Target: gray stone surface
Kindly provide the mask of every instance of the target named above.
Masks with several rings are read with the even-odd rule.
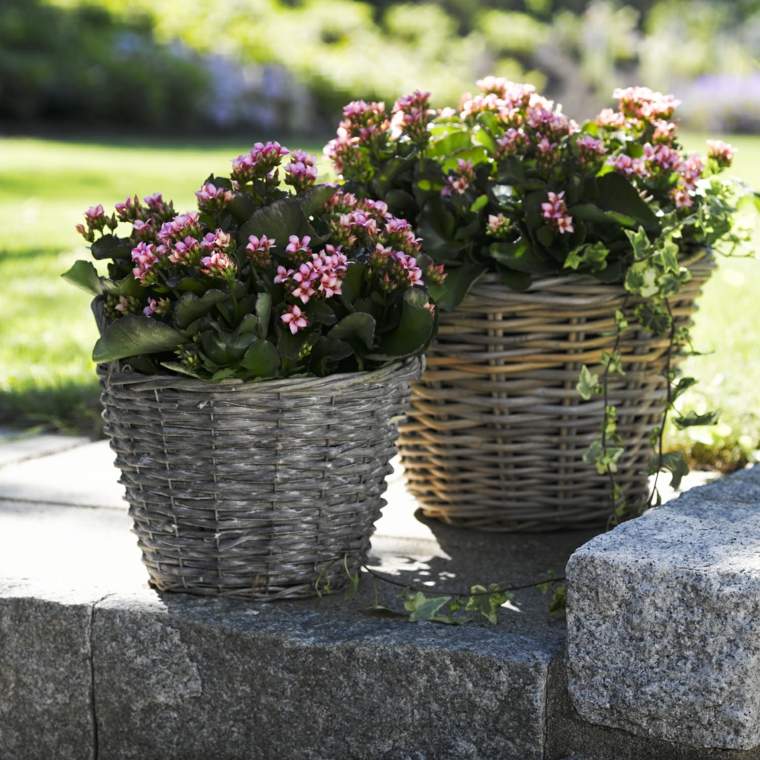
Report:
[[[90,443],[88,439],[81,437],[46,434],[36,434],[0,428],[0,468],[19,462],[52,454],[81,446]]]
[[[202,758],[416,758],[471,758],[517,760],[542,759],[546,725],[546,681],[550,663],[561,651],[565,626],[547,614],[547,598],[535,589],[516,592],[496,627],[473,625],[453,627],[374,617],[367,613],[376,593],[368,576],[353,600],[341,594],[314,600],[256,605],[159,594],[149,588],[124,511],[0,502],[0,577],[23,575],[64,597],[73,586],[83,600],[107,597],[94,606],[92,634],[94,685],[92,708],[79,704],[83,722],[96,715],[98,758],[183,759]],[[569,553],[589,535],[510,537],[475,534],[406,517],[384,521],[392,533],[408,518],[416,524],[409,537],[379,534],[373,538],[372,566],[392,578],[442,592],[466,588],[475,581],[524,583],[551,570],[560,571]],[[27,620],[39,602],[33,593],[22,600],[15,619],[18,637],[7,645],[19,651]],[[11,760],[57,756],[50,748],[57,732],[53,721],[38,755],[31,744]],[[399,592],[392,585],[377,583],[378,601],[400,610]],[[87,621],[87,606],[72,611],[71,636],[81,636]],[[43,611],[54,622],[51,632],[67,641],[58,629],[57,609],[46,604]],[[23,710],[12,711],[6,730],[25,722]],[[42,657],[41,674],[55,666]],[[406,505],[393,503],[386,509],[390,514]],[[68,694],[56,684],[51,693]]]
[[[0,756],[5,760],[94,760],[94,726],[92,706],[91,635],[91,615],[94,598],[77,590],[60,588],[53,590],[48,586],[22,581],[10,582],[0,580]]]
[[[760,503],[757,499],[760,467],[714,485],[692,491],[672,502],[589,542],[574,553],[568,564],[568,666],[570,695],[579,714],[588,721],[697,747],[749,749],[760,745]]]
[[[531,639],[479,627],[457,628],[365,619],[358,615],[330,614],[309,605],[290,603],[255,607],[172,596],[138,597],[110,597],[96,609],[94,628],[95,686],[101,758],[163,759],[300,758],[335,760],[342,758],[502,758],[506,760],[537,760],[543,757],[545,683],[551,652]]]

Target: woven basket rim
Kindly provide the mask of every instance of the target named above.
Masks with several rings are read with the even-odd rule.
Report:
[[[332,374],[325,376],[306,375],[275,379],[264,379],[257,381],[247,381],[228,379],[216,382],[177,375],[146,375],[132,371],[118,370],[113,362],[99,367],[98,372],[111,385],[130,386],[131,390],[149,392],[160,389],[169,389],[200,393],[238,393],[243,391],[249,394],[253,392],[284,394],[310,392],[328,385],[331,391],[343,391],[358,386],[392,381],[399,382],[417,380],[424,368],[424,356],[415,356],[393,362],[374,370]]]
[[[581,274],[572,272],[564,275],[554,275],[533,279],[527,289],[523,291],[515,291],[505,285],[499,273],[486,271],[474,282],[473,291],[482,285],[493,286],[500,286],[506,293],[524,296],[529,293],[536,293],[543,290],[566,286],[591,286],[607,293],[628,294],[621,283],[606,283],[588,274]],[[703,247],[679,263],[688,268],[694,267],[700,264],[711,269],[715,266],[715,259],[712,249],[708,247]]]

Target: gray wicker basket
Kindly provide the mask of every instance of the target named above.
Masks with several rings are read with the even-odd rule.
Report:
[[[140,375],[111,365],[101,369],[104,426],[121,471],[135,531],[152,584],[161,590],[264,600],[304,597],[341,588],[364,560],[375,520],[379,517],[397,433],[396,420],[406,412],[410,382],[419,376],[422,360],[412,359],[374,371],[336,375],[324,378],[304,377],[252,383],[210,383],[188,378]]]
[[[627,445],[616,479],[628,498],[634,500],[646,497],[648,467],[652,453],[647,439],[665,409],[666,389],[662,374],[666,360],[667,338],[657,338],[639,328],[632,310],[636,304],[621,287],[574,274],[537,280],[526,293],[508,290],[495,274],[483,277],[454,312],[441,314],[438,337],[427,353],[427,369],[421,381],[413,386],[410,412],[400,431],[399,447],[408,487],[421,503],[424,514],[459,526],[493,531],[526,532],[602,527],[611,512],[608,480],[583,460],[585,450],[598,435],[604,411],[602,400],[582,401],[575,388],[582,363],[598,368],[603,352],[614,348],[615,310],[624,309],[632,325],[620,346],[627,375],[610,380],[609,398],[618,410],[618,428]],[[678,325],[689,324],[695,310],[695,300],[714,266],[712,255],[701,253],[688,263],[693,277],[670,302]]]

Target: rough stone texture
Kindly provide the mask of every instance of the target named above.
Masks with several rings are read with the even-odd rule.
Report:
[[[55,590],[26,582],[0,581],[0,757],[9,760],[95,760],[90,645],[92,600],[75,590]]]
[[[760,749],[746,751],[696,748],[649,737],[637,736],[622,730],[590,723],[584,720],[573,707],[567,688],[567,674],[564,656],[555,659],[550,668],[547,705],[547,732],[545,760],[760,760]]]
[[[324,614],[293,603],[254,607],[168,595],[154,598],[111,597],[96,609],[94,626],[95,684],[101,759],[171,760],[300,758],[334,760],[345,758],[468,758],[526,760],[543,758],[545,683],[551,654],[527,639],[477,627],[456,629]]]
[[[569,691],[578,713],[588,721],[697,747],[749,749],[760,745],[760,499],[760,467],[733,478],[695,490],[670,503],[589,542],[574,553],[568,564],[568,655]]]

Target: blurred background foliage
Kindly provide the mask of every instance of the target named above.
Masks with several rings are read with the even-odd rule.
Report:
[[[334,124],[341,104],[359,97],[390,101],[416,86],[433,91],[435,103],[455,103],[477,78],[490,72],[533,83],[560,101],[576,118],[590,115],[608,102],[613,87],[638,82],[675,93],[684,100],[683,122],[692,129],[749,132],[760,130],[760,74],[756,68],[760,42],[760,0],[446,0],[437,3],[372,0],[4,0],[0,5],[0,118],[19,122],[68,120],[79,123],[194,130],[211,125],[219,129],[275,129],[307,133],[324,132]]]
[[[225,173],[230,157],[247,149],[254,139],[276,137],[316,152],[337,123],[341,105],[356,97],[391,101],[415,87],[432,90],[435,104],[454,104],[478,77],[491,73],[534,83],[580,120],[608,104],[613,87],[639,83],[675,93],[683,102],[680,112],[688,149],[703,151],[706,133],[727,132],[738,149],[735,174],[760,188],[760,0],[444,0],[437,2],[377,0],[0,0],[0,129],[14,136],[0,138],[0,284],[0,424],[99,434],[97,385],[89,351],[96,336],[85,293],[72,289],[58,275],[86,251],[72,228],[88,205],[120,201],[129,193],[163,191],[185,209],[193,204],[193,192],[209,171]],[[688,372],[701,380],[686,402],[699,410],[720,409],[718,426],[669,432],[669,445],[684,449],[696,465],[731,469],[744,464],[760,447],[760,356],[756,313],[760,294],[760,261],[724,258],[705,290],[695,328],[695,345],[707,355],[689,359]]]

